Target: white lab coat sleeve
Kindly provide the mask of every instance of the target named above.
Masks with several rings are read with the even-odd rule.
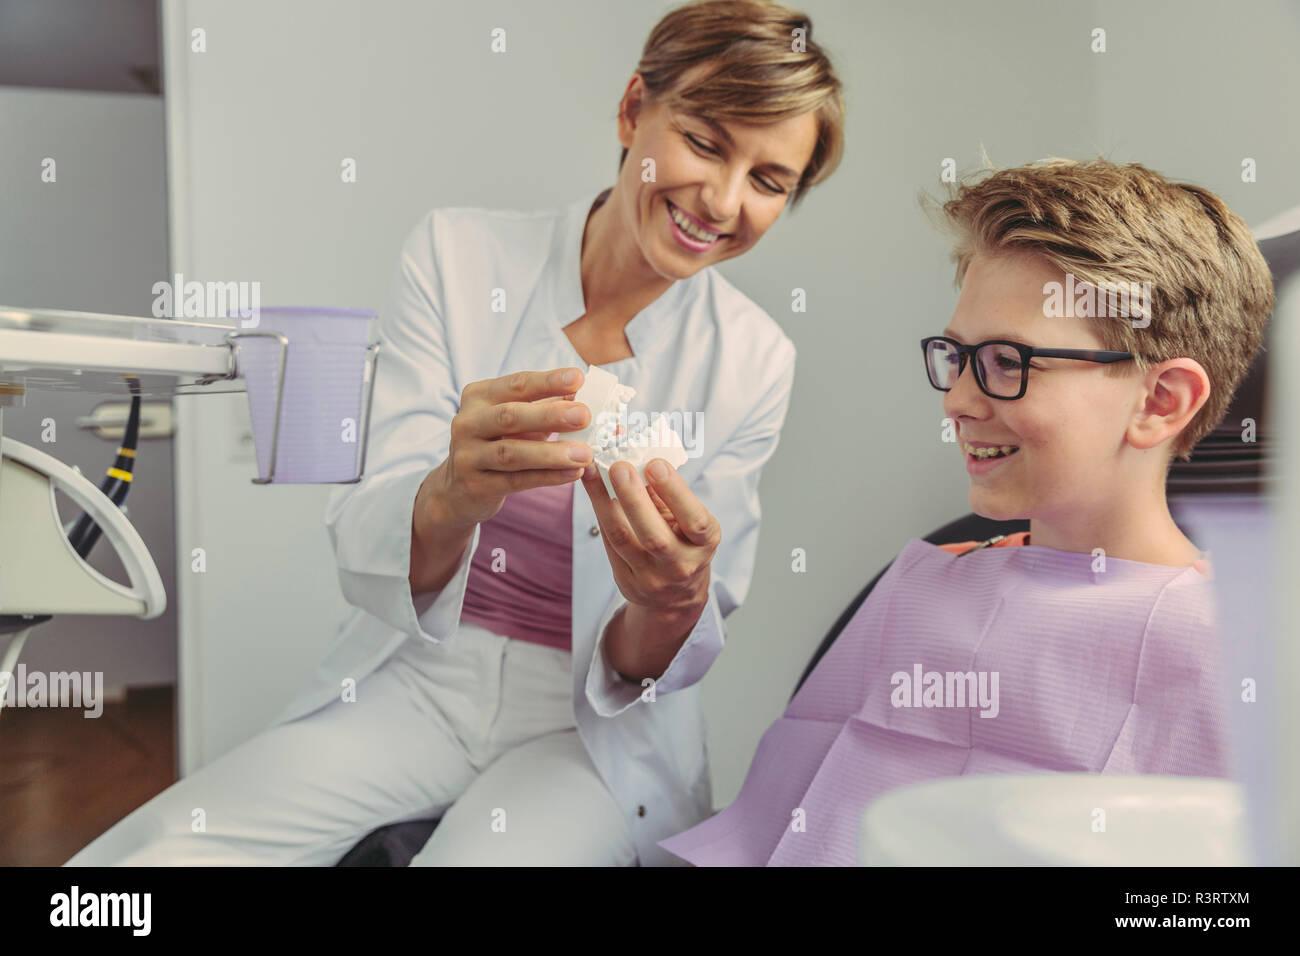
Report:
[[[785,346],[771,365],[778,371],[759,403],[693,483],[692,490],[720,523],[722,539],[712,561],[708,602],[691,632],[661,675],[655,679],[653,691],[655,698],[693,685],[701,680],[721,651],[725,641],[724,619],[742,603],[748,592],[755,561],[761,515],[758,486],[762,468],[775,451],[791,398],[796,354],[788,339],[781,339]],[[605,656],[605,630],[612,619],[627,602],[620,593],[603,614],[586,683],[586,696],[598,716],[614,717],[640,702],[648,702],[649,687],[623,679]]]
[[[377,360],[365,473],[359,483],[337,487],[329,497],[324,521],[336,556],[339,583],[346,600],[403,633],[437,643],[456,633],[472,558],[481,532],[477,526],[452,579],[440,591],[412,597],[409,580],[413,512],[416,495],[426,475],[445,459],[449,446],[450,422],[459,409],[460,390],[451,368],[436,251],[438,215],[435,210],[411,232],[401,251],[388,310],[379,319],[380,354]]]

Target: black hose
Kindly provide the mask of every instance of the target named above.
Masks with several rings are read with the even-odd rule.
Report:
[[[131,378],[129,384],[133,394],[128,420],[115,462],[108,470],[99,488],[119,509],[128,494],[133,475],[137,445],[141,401],[139,393],[140,387],[137,379]],[[83,513],[69,535],[69,541],[74,549],[83,559],[87,558],[103,531],[88,513]]]

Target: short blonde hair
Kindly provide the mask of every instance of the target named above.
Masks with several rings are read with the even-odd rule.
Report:
[[[825,51],[812,38],[812,18],[772,0],[699,0],[670,11],[656,24],[645,44],[637,69],[650,96],[666,106],[717,119],[753,123],[774,122],[811,112],[817,117],[818,135],[812,156],[791,196],[790,206],[796,206],[812,186],[827,179],[839,164],[843,151],[844,108],[842,86]],[[703,71],[688,87],[683,81],[685,73],[703,64]],[[628,152],[624,148],[619,164],[620,170]]]
[[[1150,283],[1150,325],[1138,329],[1130,319],[1091,318],[1106,348],[1133,352],[1139,370],[1176,357],[1191,357],[1206,370],[1212,391],[1204,406],[1172,444],[1173,457],[1188,459],[1194,446],[1219,423],[1261,345],[1264,327],[1273,307],[1274,293],[1270,270],[1246,224],[1214,194],[1199,186],[1174,182],[1138,164],[1052,159],[1020,167],[981,173],[959,184],[941,211],[955,234],[956,281],[960,284],[974,254],[1039,254],[1065,272],[1100,289]],[[1126,374],[1128,362],[1107,366],[1112,375]]]

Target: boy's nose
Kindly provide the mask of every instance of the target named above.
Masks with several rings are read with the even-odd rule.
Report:
[[[944,393],[943,406],[945,414],[949,417],[955,419],[962,415],[975,418],[986,417],[989,399],[984,394],[976,381],[972,363],[967,361],[952,388]]]

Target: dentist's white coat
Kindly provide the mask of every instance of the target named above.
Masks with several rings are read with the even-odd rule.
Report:
[[[561,329],[585,313],[580,274],[580,248],[588,212],[597,196],[590,195],[552,212],[522,213],[461,208],[433,210],[414,229],[403,247],[390,306],[380,319],[383,347],[378,362],[365,474],[361,483],[337,487],[327,504],[326,523],[335,549],[342,591],[354,609],[309,685],[282,712],[275,723],[293,720],[338,698],[345,678],[361,681],[412,635],[434,642],[455,640],[471,557],[480,540],[477,527],[455,575],[442,591],[413,602],[408,583],[413,503],[422,479],[447,456],[450,424],[466,384],[518,371],[587,366]],[[796,350],[775,321],[710,268],[676,283],[625,327],[634,357],[601,366],[637,390],[632,411],[702,413],[703,433],[692,435],[700,450],[679,471],[721,525],[722,541],[712,561],[710,599],[692,633],[654,686],[654,701],[642,700],[642,687],[619,679],[603,655],[603,629],[625,601],[615,584],[587,492],[575,481],[572,535],[572,648],[575,721],[591,758],[628,820],[643,866],[682,863],[655,843],[692,826],[713,812],[698,684],[724,646],[724,620],[747,596],[759,536],[759,472],[776,447],[790,398]]]

